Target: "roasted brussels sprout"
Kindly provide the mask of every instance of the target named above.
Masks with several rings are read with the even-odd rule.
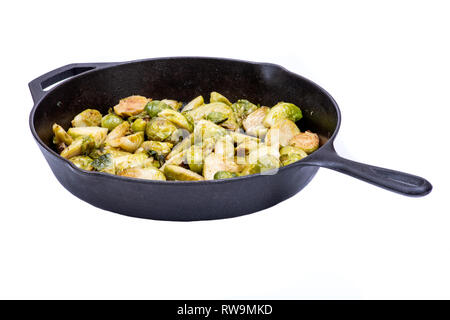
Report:
[[[214,103],[205,104],[186,112],[185,113],[192,117],[194,123],[206,118],[210,113],[214,112],[221,113],[225,115],[229,118],[231,116],[233,112],[230,106],[222,102],[212,102]]]
[[[146,126],[146,134],[149,140],[163,141],[170,137],[178,128],[170,121],[164,118],[156,117],[149,121]]]
[[[307,153],[301,149],[296,147],[291,146],[287,146],[280,149],[280,160],[283,166],[285,166],[297,161],[301,160],[307,156]]]
[[[88,156],[74,156],[69,159],[73,164],[79,168],[84,170],[91,171],[93,168],[92,164],[93,160],[93,159]]]
[[[308,154],[312,153],[313,152],[318,149],[319,145],[319,139],[318,135],[309,131],[307,131],[303,133],[299,133],[293,137],[292,138],[289,142],[290,145],[300,148],[306,152]]]
[[[101,123],[102,117],[101,113],[97,110],[93,109],[87,109],[77,115],[71,122],[73,127],[84,127],[99,126]]]
[[[127,177],[144,179],[151,180],[158,180],[165,181],[166,179],[163,173],[159,170],[155,168],[150,167],[146,168],[138,168],[134,167],[136,168],[129,168],[124,170],[119,173],[118,174],[118,175]]]
[[[143,132],[145,131],[147,122],[141,118],[137,118],[139,119],[134,120],[132,124],[131,125],[131,130],[134,132]]]
[[[163,103],[164,103],[174,110],[177,111],[181,109],[182,103],[175,100],[164,99],[160,101]]]
[[[258,146],[258,148],[251,150],[248,157],[248,160],[250,164],[257,164],[259,160],[267,155],[269,155],[273,156],[278,159],[280,155],[278,146],[268,146],[262,144]]]
[[[231,107],[236,117],[237,122],[238,121],[239,125],[241,125],[243,120],[251,113],[257,110],[258,108],[259,107],[245,99],[240,99],[242,100],[239,100],[235,103],[231,105]]]
[[[223,137],[219,138],[215,144],[214,149],[215,154],[219,155],[225,158],[233,158],[235,152],[233,140],[231,136],[228,135]]]
[[[219,171],[214,174],[214,180],[219,180],[224,179],[233,178],[238,176],[235,172],[223,171]]]
[[[194,144],[201,144],[203,140],[204,141],[210,138],[212,138],[216,139],[220,137],[225,135],[227,131],[223,128],[217,125],[210,121],[204,120],[200,120],[196,125],[194,129],[194,135],[193,140],[194,138]]]
[[[142,112],[146,106],[149,101],[150,100],[142,96],[134,95],[136,96],[131,96],[120,100],[119,104],[114,107],[114,111],[117,115],[125,117],[133,116],[138,114]]]
[[[240,133],[231,131],[230,133],[229,131],[230,136],[232,137],[235,144],[240,144],[245,142],[245,143],[253,141],[254,142],[260,143],[261,141],[260,139],[255,137]]]
[[[231,159],[226,159],[219,155],[212,153],[204,159],[203,172],[203,177],[207,180],[213,180],[215,174],[219,171],[223,171],[238,172],[239,168],[237,164]]]
[[[187,104],[180,113],[182,102],[166,99],[159,101],[140,96],[131,96],[123,99],[103,117],[96,109],[86,109],[73,119],[72,126],[67,132],[57,124],[53,124],[54,143],[61,156],[69,160],[81,169],[108,173],[128,177],[155,180],[172,180],[189,181],[223,179],[272,171],[300,160],[319,147],[319,136],[309,131],[301,133],[295,123],[302,117],[301,109],[291,103],[281,102],[271,108],[258,106],[246,100],[242,99],[232,104],[228,99],[219,93],[211,92],[210,103],[204,104],[203,96],[198,96]]]
[[[190,149],[187,149],[174,155],[169,159],[166,158],[166,159],[165,163],[161,166],[160,170],[164,171],[165,166],[170,165],[176,165],[178,166],[184,163],[186,163],[186,156]]]
[[[141,168],[148,167],[154,167],[153,162],[154,160],[146,154],[144,153],[139,153],[135,154],[130,154],[122,156],[114,157],[113,157],[116,173],[120,172],[126,169],[137,167]]]
[[[187,104],[183,107],[182,111],[184,112],[189,111],[198,107],[204,104],[204,100],[202,96],[198,96],[192,100]]]
[[[269,128],[273,126],[277,121],[284,119],[288,119],[294,122],[299,121],[302,117],[302,113],[299,107],[291,103],[280,102],[273,107],[272,107],[263,120],[263,125]]]
[[[79,136],[68,146],[62,151],[60,155],[65,158],[69,159],[72,157],[84,154],[88,154],[95,146],[95,142],[91,136]]]
[[[167,142],[153,141],[146,141],[141,144],[141,146],[134,152],[136,153],[153,151],[159,155],[166,156],[170,153],[173,146],[173,144]]]
[[[119,138],[119,147],[124,150],[131,153],[136,151],[144,141],[144,132],[141,131],[130,135]]]
[[[111,113],[104,116],[101,121],[101,126],[108,129],[110,131],[111,131],[123,122],[124,120],[116,114]]]
[[[62,127],[55,123],[52,128],[54,134],[53,143],[58,145],[59,144],[63,143],[66,145],[70,145],[73,141],[72,137],[65,131]]]
[[[250,135],[262,138],[266,135],[268,129],[263,125],[263,120],[267,114],[271,109],[267,107],[260,107],[255,110],[248,115],[242,122],[244,128],[246,133]]]
[[[247,155],[252,151],[263,145],[259,142],[251,140],[246,140],[248,141],[244,141],[237,146],[236,149],[236,154],[239,156],[243,156]]]
[[[230,106],[231,106],[231,102],[224,96],[221,94],[217,92],[211,92],[210,97],[210,103],[217,102],[221,102],[226,104]]]
[[[174,146],[171,152],[167,155],[166,159],[168,160],[174,156],[175,155],[189,148],[193,142],[194,140],[194,134],[190,134],[190,135],[186,137],[179,143]]]
[[[113,157],[110,153],[107,153],[93,160],[91,164],[93,168],[97,171],[102,172],[106,172],[108,173],[115,174],[115,168],[114,164]]]
[[[174,131],[170,137],[166,139],[166,141],[171,143],[174,145],[176,145],[183,141],[183,140],[191,134],[190,132],[186,130],[181,128],[176,128],[178,129]]]
[[[203,168],[203,150],[202,146],[198,146],[194,145],[187,150],[186,155],[187,164],[189,165],[190,170],[191,170],[197,173],[201,173]]]
[[[268,130],[265,140],[267,145],[271,145],[278,144],[282,146],[286,146],[289,145],[289,141],[296,135],[300,133],[300,131],[296,124],[292,121],[287,119],[283,119],[278,121]]]
[[[200,175],[192,171],[179,166],[173,165],[166,165],[164,169],[164,173],[167,179],[169,180],[190,181],[197,181],[204,180],[204,178]]]
[[[76,127],[68,129],[68,133],[74,140],[78,137],[84,137],[88,136],[92,138],[95,144],[96,148],[100,147],[106,139],[108,130],[106,128],[96,127]]]
[[[267,171],[274,169],[276,169],[280,167],[280,163],[279,158],[271,154],[266,154],[264,155],[259,157],[257,163],[258,166],[260,167],[261,173]]]
[[[158,113],[158,117],[161,117],[170,121],[174,124],[180,128],[188,130],[190,132],[192,132],[194,126],[192,122],[181,113],[178,112],[174,110],[168,108],[163,110]]]
[[[246,164],[241,171],[239,171],[238,175],[240,176],[244,176],[248,175],[257,174],[261,172],[261,167],[257,164]]]
[[[124,121],[113,129],[107,136],[105,140],[105,145],[110,145],[117,148],[120,142],[120,138],[126,135],[130,128],[130,126],[129,122],[125,121]]]
[[[228,119],[228,115],[225,114],[220,112],[212,112],[208,114],[205,119],[212,122],[216,124],[219,124],[227,120]]]
[[[145,110],[150,117],[152,118],[157,117],[160,112],[165,109],[170,109],[170,106],[167,104],[161,101],[157,100],[155,100],[148,102],[149,103],[145,106]]]

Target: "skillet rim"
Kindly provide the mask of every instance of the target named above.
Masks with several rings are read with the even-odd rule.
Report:
[[[330,94],[321,86],[309,79],[293,72],[278,64],[263,62],[258,62],[236,59],[215,57],[195,56],[173,56],[171,57],[162,57],[134,60],[122,62],[101,63],[102,65],[93,69],[71,77],[62,81],[52,89],[44,93],[33,106],[30,112],[29,119],[29,123],[30,129],[34,138],[38,143],[40,147],[45,149],[49,154],[60,161],[62,160],[65,164],[74,173],[89,176],[95,176],[119,180],[119,181],[159,185],[180,185],[184,186],[189,185],[220,184],[231,183],[241,181],[245,179],[254,179],[278,174],[280,171],[284,171],[297,166],[308,165],[310,167],[311,163],[304,160],[314,155],[321,154],[329,148],[333,148],[333,142],[339,131],[341,123],[341,113],[338,104]],[[36,110],[49,93],[63,85],[67,85],[71,80],[81,78],[91,73],[98,71],[117,68],[123,65],[158,60],[183,60],[181,59],[200,60],[214,60],[218,62],[236,62],[260,66],[267,66],[278,69],[281,71],[299,78],[315,87],[330,100],[335,109],[337,117],[336,126],[333,133],[326,143],[319,147],[319,149],[307,157],[301,160],[277,169],[271,170],[264,174],[260,173],[239,177],[217,180],[189,181],[150,180],[120,176],[102,172],[92,171],[87,171],[79,168],[70,161],[62,157],[43,142],[37,133],[34,126],[34,118]],[[73,63],[65,66],[76,65],[78,63]],[[277,171],[272,174],[267,174],[274,171]]]

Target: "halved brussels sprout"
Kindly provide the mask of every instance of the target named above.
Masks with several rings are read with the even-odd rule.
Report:
[[[177,111],[181,108],[182,104],[182,102],[179,102],[175,100],[164,99],[160,101],[163,103],[164,103],[174,110]]]
[[[202,96],[198,96],[192,100],[187,104],[183,107],[182,111],[184,112],[192,110],[204,104],[204,100]]]
[[[156,117],[151,120],[147,123],[146,130],[146,134],[149,140],[163,141],[170,137],[178,128],[170,121],[164,118]]]
[[[145,110],[150,117],[152,118],[157,117],[160,112],[165,109],[170,109],[170,106],[167,104],[161,101],[157,100],[155,100],[148,102],[149,103],[145,106]]]
[[[231,136],[228,135],[223,137],[219,138],[215,144],[214,149],[215,154],[219,155],[225,158],[233,158],[235,153],[233,140]]]
[[[193,140],[194,138],[194,144],[198,144],[210,138],[214,138],[216,139],[220,137],[225,135],[227,132],[225,129],[217,125],[210,121],[206,120],[199,120],[194,129],[194,135]]]
[[[242,170],[240,170],[238,174],[239,176],[243,176],[257,174],[261,172],[261,167],[257,164],[248,164],[244,166]]]
[[[214,180],[226,179],[233,178],[238,176],[235,172],[223,171],[217,171],[214,176]]]
[[[95,144],[96,149],[97,148],[101,146],[105,140],[107,136],[108,130],[107,128],[95,127],[74,127],[69,129],[67,133],[74,139],[78,137],[84,137],[88,136],[92,138]]]
[[[114,158],[118,157],[131,155],[131,153],[129,152],[123,151],[122,149],[114,147],[108,146],[104,146],[102,155],[103,154],[109,153]],[[90,156],[93,157],[94,157],[91,152]],[[96,158],[99,156],[95,157]]]
[[[258,109],[258,108],[259,107],[245,99],[240,99],[242,100],[239,100],[235,103],[231,105],[231,107],[234,113],[239,125],[241,125],[243,120],[251,113]]]
[[[269,128],[273,126],[277,121],[284,119],[288,119],[294,122],[299,121],[302,117],[302,113],[299,107],[291,103],[280,102],[273,106],[263,120],[263,125]]]
[[[270,108],[263,106],[250,113],[243,121],[242,123],[246,133],[247,134],[254,136],[260,137],[264,137],[267,132],[268,129],[263,125],[263,120],[267,114],[270,110]]]
[[[173,165],[166,165],[164,169],[164,173],[167,179],[169,180],[190,181],[197,181],[204,180],[204,178],[200,175],[192,171],[179,166]]]
[[[183,163],[185,163],[186,156],[190,149],[187,149],[172,156],[169,160],[167,157],[165,163],[161,166],[160,170],[164,171],[165,166],[170,165],[180,165]]]
[[[193,142],[194,140],[194,135],[192,132],[190,135],[186,137],[179,143],[174,146],[171,152],[167,155],[166,159],[168,160],[172,158],[175,155],[189,148]]]
[[[285,166],[292,163],[300,160],[307,156],[307,153],[303,150],[294,146],[285,146],[280,149],[280,160],[283,166]]]
[[[133,96],[130,96],[126,98],[120,100],[118,105],[114,106],[114,112],[118,115],[127,117],[136,115],[142,112],[149,101],[150,100],[145,97],[137,95]]]
[[[300,133],[300,131],[296,124],[292,121],[288,119],[283,119],[278,121],[269,129],[265,138],[266,145],[278,145],[285,146],[289,145],[289,141],[296,135]]]
[[[132,124],[131,125],[131,130],[134,132],[143,132],[145,131],[147,122],[143,119],[141,118],[137,118],[139,119],[134,120]]]
[[[54,134],[53,143],[55,144],[59,144],[63,143],[66,145],[70,145],[73,141],[72,137],[65,131],[62,127],[55,123],[54,125],[53,123],[52,129]]]
[[[225,115],[229,118],[232,114],[233,112],[230,106],[222,102],[212,102],[214,103],[205,104],[186,112],[189,116],[191,116],[194,122],[195,123],[201,120],[202,119],[206,118],[207,115],[213,112],[221,113]]]
[[[236,148],[236,153],[237,155],[242,157],[249,154],[252,151],[256,149],[262,145],[262,143],[251,140],[247,140],[247,141],[244,140],[243,142],[239,144]]]
[[[201,173],[203,168],[203,150],[202,146],[198,146],[194,145],[187,150],[186,155],[187,164],[189,165],[190,170],[195,171],[193,172]]]
[[[298,161],[304,158],[305,157],[297,153],[292,153],[294,154],[291,154],[280,157],[281,162],[283,166],[286,166],[293,163]]]
[[[309,131],[307,131],[303,133],[299,133],[292,138],[289,142],[290,145],[297,147],[303,150],[308,154],[312,153],[313,152],[318,149],[319,145],[319,138],[317,134],[313,133],[308,130]]]
[[[164,109],[158,113],[158,117],[161,117],[170,121],[174,124],[180,128],[188,130],[190,132],[192,132],[194,127],[192,122],[191,122],[181,113],[171,109]]]
[[[228,115],[225,114],[220,112],[212,112],[208,114],[205,119],[212,122],[216,124],[218,124],[222,123],[228,119]]]
[[[141,131],[130,135],[119,138],[119,147],[124,150],[131,153],[136,151],[144,141],[144,132]]]
[[[237,164],[231,159],[226,159],[219,155],[212,153],[205,158],[203,168],[203,177],[207,180],[213,180],[215,174],[219,171],[223,171],[238,172],[239,168]]]
[[[158,180],[165,181],[166,179],[163,173],[159,170],[155,168],[150,167],[146,168],[140,168],[134,167],[136,168],[129,168],[124,170],[119,173],[117,173],[121,176],[136,178],[151,180]]]
[[[230,134],[230,135],[233,139],[234,143],[238,144],[238,145],[245,142],[248,143],[252,142],[251,141],[259,143],[262,141],[258,138],[244,134],[237,132],[232,132],[234,131],[228,133]]]
[[[264,172],[269,170],[276,169],[280,167],[280,163],[279,158],[271,154],[266,154],[264,155],[259,157],[257,163],[261,170],[261,172]]]
[[[291,154],[299,154],[304,156],[305,157],[307,156],[306,152],[302,149],[294,146],[284,146],[286,147],[282,147],[279,152],[280,153],[280,157]]]
[[[115,163],[114,165],[113,156],[109,153],[107,153],[93,160],[91,164],[95,170],[101,172],[105,172],[113,174],[115,174]]]
[[[188,130],[180,128],[176,128],[178,129],[174,131],[170,137],[165,140],[175,145],[179,144],[182,141],[191,134]]]
[[[231,106],[231,102],[224,96],[221,94],[217,92],[211,92],[210,95],[210,103],[217,102],[221,102],[226,104],[230,106]]]
[[[278,146],[269,146],[261,144],[257,148],[250,151],[248,158],[248,162],[251,164],[258,164],[259,159],[260,159],[266,156],[266,155],[270,155],[278,159],[280,155],[279,152]]]
[[[93,159],[88,156],[74,156],[69,159],[73,164],[79,168],[85,170],[90,171],[94,168],[93,167],[91,163],[93,162]]]
[[[108,129],[110,132],[124,121],[122,118],[115,114],[111,113],[109,113],[102,118],[101,122],[101,126]]]
[[[90,136],[79,136],[68,146],[62,151],[60,155],[66,159],[83,154],[87,154],[95,147],[95,143],[92,137]]]
[[[117,148],[120,142],[120,138],[124,136],[129,132],[130,126],[129,122],[125,121],[115,127],[107,136],[105,140],[105,145],[110,145]]]
[[[73,127],[84,127],[99,126],[101,123],[102,117],[101,113],[97,110],[93,109],[87,109],[77,115],[72,121],[71,123]]]
[[[148,167],[153,167],[153,158],[150,158],[147,154],[143,153],[137,153],[139,154],[134,154],[124,155],[126,156],[113,157],[114,165],[115,165],[116,173],[120,172],[126,169],[131,168],[137,167],[141,168]]]
[[[134,153],[153,151],[159,155],[165,156],[169,154],[170,153],[173,146],[173,144],[168,142],[152,141],[146,141],[141,144],[141,146]]]

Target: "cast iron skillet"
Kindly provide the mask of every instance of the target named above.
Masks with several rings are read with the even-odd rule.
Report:
[[[30,82],[29,87],[35,104],[29,118],[31,131],[54,174],[61,184],[74,195],[96,207],[130,216],[153,219],[187,221],[227,218],[252,213],[272,206],[296,194],[313,178],[320,166],[344,173],[391,191],[410,196],[425,196],[433,188],[428,181],[417,176],[382,168],[366,165],[342,158],[334,151],[333,142],[338,132],[341,120],[338,105],[326,91],[314,83],[277,65],[215,58],[177,57],[152,59],[121,63],[93,63],[71,64],[52,71]],[[155,99],[172,98],[186,102],[201,94],[207,97],[212,90],[220,92],[232,100],[243,98],[269,107],[280,101],[288,101],[300,106],[305,117],[297,123],[301,130],[309,129],[321,136],[321,147],[307,158],[282,168],[275,175],[255,175],[216,181],[192,182],[157,181],[142,180],[80,170],[57,154],[52,148],[52,124],[56,122],[67,129],[75,115],[88,107],[98,108],[103,114],[121,98],[136,94],[151,97]],[[49,91],[42,90],[64,79],[68,79]]]

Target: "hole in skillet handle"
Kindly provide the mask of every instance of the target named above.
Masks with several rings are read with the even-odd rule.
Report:
[[[41,89],[46,92],[50,90],[55,87],[63,81],[69,78],[91,70],[95,69],[95,67],[75,67],[73,68],[65,71],[61,73],[59,73],[41,82]]]
[[[56,86],[62,81],[67,79],[92,70],[102,66],[108,66],[117,64],[115,63],[77,63],[75,64],[71,64],[58,68],[47,73],[33,80],[28,84],[33,100],[35,104],[49,91]]]

